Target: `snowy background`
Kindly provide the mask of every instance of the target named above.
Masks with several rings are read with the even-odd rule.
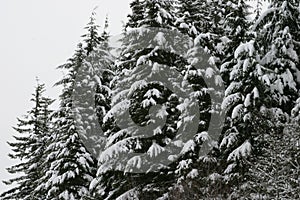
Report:
[[[61,73],[54,68],[66,61],[73,53],[77,43],[80,41],[80,37],[84,32],[83,28],[87,24],[93,9],[98,5],[97,14],[98,25],[103,25],[106,14],[108,15],[110,23],[110,31],[111,35],[117,35],[121,33],[122,26],[122,22],[130,11],[129,6],[130,0],[48,0],[41,1],[36,0],[0,0],[0,23],[1,27],[0,36],[0,54],[1,66],[0,89],[1,94],[0,103],[0,160],[0,180],[8,179],[9,175],[5,169],[14,163],[6,155],[11,151],[5,141],[12,141],[12,136],[14,132],[12,128],[16,123],[16,117],[19,117],[26,113],[32,106],[29,101],[36,85],[35,77],[38,76],[42,83],[46,83],[47,87],[47,94],[53,98],[57,97],[59,93],[58,89],[51,87],[61,77]],[[5,190],[5,185],[0,181],[0,193]]]

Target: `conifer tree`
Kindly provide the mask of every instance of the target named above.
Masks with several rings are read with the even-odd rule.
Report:
[[[219,66],[225,86],[226,88],[229,84],[229,74],[232,69],[232,65],[231,64],[234,59],[234,53],[238,46],[249,39],[249,35],[248,32],[250,28],[249,14],[250,14],[249,10],[249,6],[246,4],[244,0],[236,0],[232,1],[224,1],[223,5],[225,12],[223,13],[224,19],[221,20],[220,25],[223,29],[223,33],[218,45],[221,50],[219,53],[220,57],[220,64]]]
[[[103,142],[105,138],[100,133],[102,127],[101,120],[107,109],[108,100],[110,93],[109,86],[109,82],[113,73],[111,70],[113,57],[110,53],[110,48],[108,44],[109,36],[107,31],[108,19],[105,23],[105,28],[101,36],[98,38],[97,27],[94,21],[94,17],[95,13],[93,12],[89,25],[88,33],[83,36],[86,43],[85,45],[79,44],[75,54],[67,63],[59,67],[67,72],[63,79],[56,84],[63,86],[63,91],[60,97],[61,102],[60,107],[54,114],[54,128],[52,133],[51,144],[47,149],[47,159],[44,164],[44,169],[45,175],[41,180],[41,184],[36,190],[37,193],[41,191],[46,194],[46,198],[51,199],[55,198],[64,199],[76,199],[87,198],[90,196],[89,189],[89,185],[95,175],[96,165],[96,158]]]
[[[175,146],[171,140],[176,137],[180,138],[182,132],[176,134],[177,124],[185,119],[179,117],[180,110],[175,106],[189,107],[187,101],[183,102],[179,101],[175,91],[171,91],[163,81],[167,81],[176,88],[183,83],[183,77],[175,69],[180,72],[183,68],[180,60],[180,56],[170,53],[171,51],[189,43],[189,38],[176,46],[173,46],[166,41],[173,41],[176,34],[171,32],[174,28],[173,1],[159,1],[145,0],[142,5],[145,10],[144,15],[144,19],[139,23],[139,27],[124,33],[123,45],[120,62],[120,69],[118,81],[116,87],[113,91],[112,107],[105,117],[103,121],[113,121],[119,127],[112,132],[107,133],[108,140],[105,150],[100,156],[100,165],[98,170],[97,179],[91,184],[95,191],[95,196],[99,195],[103,198],[112,199],[122,196],[122,198],[134,193],[142,198],[154,198],[164,192],[168,185],[161,188],[161,191],[156,191],[156,187],[163,182],[167,182],[172,176],[172,172],[158,173],[161,170],[166,170],[166,166],[159,162],[152,162],[159,157],[163,157],[167,153],[169,146]],[[151,107],[157,105],[162,105],[161,109],[155,111],[159,113],[149,113]],[[139,131],[139,126],[143,127],[152,125],[155,130]],[[166,123],[161,126],[157,126],[157,122],[166,119]],[[142,170],[148,173],[134,173]],[[188,127],[188,122],[181,126]],[[141,191],[144,186],[145,190]],[[127,115],[129,111],[130,116]]]
[[[271,90],[274,101],[272,102],[273,106],[283,109],[284,112],[290,113],[298,96],[300,76],[299,69],[299,57],[300,53],[299,49],[300,27],[299,18],[300,14],[299,9],[299,2],[297,1],[276,0],[271,2],[269,7],[256,22],[253,28],[258,34],[260,50],[260,63],[262,65],[270,70],[268,77],[268,84]]]
[[[103,145],[105,138],[101,131],[105,129],[105,125],[103,123],[103,118],[110,107],[110,96],[111,94],[110,83],[113,77],[113,62],[114,58],[110,52],[111,48],[109,45],[108,20],[106,18],[104,30],[100,37],[103,39],[85,59],[78,71],[76,78],[76,84],[73,95],[75,99],[74,104],[77,110],[78,126],[81,132],[81,136],[88,150],[97,158],[99,154],[101,144]]]
[[[104,27],[103,31],[101,35],[103,39],[96,53],[101,64],[101,69],[102,73],[100,73],[100,78],[101,84],[97,86],[96,101],[98,119],[103,131],[109,131],[109,125],[103,123],[103,119],[107,112],[110,110],[112,90],[116,71],[114,63],[115,57],[110,52],[114,49],[109,45],[110,35],[108,31],[109,24],[108,22],[108,18],[106,18]]]
[[[34,104],[34,106],[23,119],[18,119],[18,126],[13,128],[21,135],[14,136],[16,142],[8,142],[14,152],[8,155],[13,159],[17,159],[21,162],[7,169],[9,173],[16,174],[17,177],[3,182],[8,185],[13,185],[13,188],[0,195],[1,199],[34,199],[42,196],[35,196],[33,192],[39,183],[39,179],[43,176],[41,166],[44,160],[45,147],[46,147],[49,135],[50,127],[50,122],[49,120],[51,112],[48,108],[54,101],[44,96],[45,89],[45,85],[38,83],[32,98],[31,100]]]
[[[85,28],[87,31],[87,33],[83,35],[82,36],[82,37],[84,40],[85,45],[84,50],[85,50],[87,55],[89,55],[94,49],[96,47],[103,41],[103,38],[100,36],[98,34],[99,25],[96,24],[96,8],[95,8],[92,13],[91,18],[90,16],[90,21]]]
[[[287,118],[281,109],[285,112],[290,113],[293,105],[297,97],[296,92],[298,88],[297,78],[299,73],[297,68],[298,62],[298,57],[296,50],[297,43],[293,39],[296,32],[289,33],[289,25],[294,29],[300,26],[294,21],[287,24],[287,21],[296,19],[295,16],[300,16],[291,8],[295,8],[295,2],[280,1],[274,1],[269,9],[259,18],[254,26],[258,36],[249,43],[240,45],[236,50],[234,60],[230,59],[227,63],[223,64],[223,70],[235,63],[233,67],[229,67],[229,85],[226,91],[226,97],[224,101],[224,106],[228,105],[228,112],[227,125],[224,129],[224,133],[221,144],[222,153],[228,165],[225,171],[225,181],[231,180],[233,192],[231,198],[240,198],[244,195],[255,194],[252,190],[257,190],[255,195],[263,195],[262,197],[254,196],[251,198],[272,198],[269,193],[275,193],[282,167],[281,164],[283,160],[277,159],[276,153],[284,149],[278,148],[283,136],[283,123]],[[273,177],[274,181],[269,181],[273,184],[273,192],[267,191],[266,181],[268,176]],[[273,168],[275,167],[274,174],[260,174],[260,170],[266,172],[268,167]],[[243,177],[251,177],[249,181],[243,181]],[[236,66],[240,66],[238,71]],[[273,162],[276,158],[277,163]],[[252,188],[247,187],[250,184]],[[237,92],[242,89],[241,93]],[[242,53],[248,51],[247,54]],[[235,191],[235,187],[239,188]]]
[[[225,92],[225,98],[222,105],[223,109],[226,109],[227,115],[227,125],[224,129],[224,134],[220,146],[223,158],[221,159],[226,163],[224,172],[225,174],[225,178],[233,184],[232,188],[235,184],[239,184],[240,178],[243,177],[247,169],[244,160],[249,158],[249,157],[255,149],[256,141],[259,134],[263,134],[259,127],[263,126],[262,122],[267,124],[265,116],[268,109],[268,104],[271,99],[269,95],[268,90],[265,86],[263,75],[265,72],[263,66],[259,65],[257,58],[257,45],[254,39],[250,40],[250,41],[243,43],[236,49],[233,69],[230,73],[230,83]],[[263,128],[267,129],[267,125]]]
[[[212,22],[210,17],[210,10],[214,8],[210,6],[212,5],[212,4],[206,1],[202,1],[196,0],[197,1],[187,0],[179,0],[178,2],[176,16],[177,14],[177,19],[175,23],[180,31],[191,36],[193,38],[197,37],[200,33],[206,33],[209,31],[210,23]]]
[[[63,85],[63,90],[60,96],[60,105],[58,110],[53,115],[53,129],[50,134],[51,134],[50,144],[47,147],[46,152],[47,156],[44,162],[44,175],[40,180],[40,184],[36,189],[36,193],[44,193],[47,199],[63,199],[67,200],[74,199],[79,199],[88,194],[88,189],[89,183],[94,176],[96,161],[87,150],[82,141],[75,121],[76,113],[73,106],[73,93],[76,82],[76,76],[80,67],[81,67],[86,54],[81,44],[79,44],[75,54],[67,63],[59,67],[60,68],[67,70],[66,76],[55,85]]]
[[[134,0],[130,3],[130,7],[132,12],[129,16],[128,14],[128,21],[126,25],[126,27],[135,28],[140,27],[140,23],[144,18],[144,12],[145,10],[143,6],[143,1],[145,0]]]

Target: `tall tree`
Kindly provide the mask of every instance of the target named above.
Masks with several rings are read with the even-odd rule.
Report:
[[[144,15],[145,9],[143,6],[143,1],[145,0],[134,0],[130,3],[130,7],[132,12],[129,16],[128,14],[128,21],[126,25],[126,27],[132,28],[136,28],[140,26],[140,22],[144,19]]]
[[[210,25],[212,21],[211,22],[210,10],[213,9],[211,2],[203,1],[195,0],[197,1],[187,0],[178,0],[177,9],[176,13],[177,17],[175,24],[177,25],[179,30],[185,34],[189,35],[193,38],[197,37],[200,33],[207,33],[209,30]]]
[[[290,1],[284,0],[273,0],[269,7],[256,22],[253,28],[258,34],[260,50],[260,63],[270,70],[268,84],[272,92],[273,100],[273,106],[281,108],[285,112],[290,113],[299,95],[298,94],[300,87],[300,72],[299,63],[300,47],[299,43],[300,33],[300,27],[299,18],[300,14],[299,7],[299,2],[294,0]]]
[[[99,25],[96,24],[96,7],[93,11],[91,17],[90,15],[90,20],[86,27],[85,28],[87,31],[87,33],[83,35],[82,36],[84,40],[85,44],[84,50],[85,49],[87,55],[89,55],[94,49],[96,47],[103,41],[103,38],[100,36],[98,34]]]
[[[113,64],[114,56],[109,52],[113,49],[109,45],[108,23],[108,19],[106,19],[104,29],[101,35],[103,39],[85,59],[80,67],[76,76],[76,80],[77,84],[75,86],[73,95],[74,99],[74,105],[76,108],[79,121],[78,125],[82,134],[82,138],[90,152],[97,158],[101,147],[105,140],[104,133],[100,133],[105,130],[105,124],[103,124],[103,118],[104,116],[110,108],[111,87],[110,83],[114,74]]]
[[[32,98],[31,100],[34,104],[34,106],[23,119],[18,119],[17,127],[13,128],[20,134],[14,137],[16,141],[7,143],[11,146],[13,153],[9,154],[12,159],[16,159],[21,162],[7,169],[9,173],[16,174],[17,177],[3,182],[8,185],[13,185],[12,189],[9,190],[0,195],[1,199],[33,199],[41,197],[39,196],[35,196],[33,192],[39,183],[39,179],[43,176],[41,166],[44,160],[45,149],[49,137],[50,125],[49,117],[50,118],[51,111],[49,107],[54,101],[44,96],[45,89],[45,85],[38,83]]]
[[[256,141],[259,134],[265,134],[261,132],[269,127],[264,125],[267,119],[263,117],[268,109],[269,103],[271,99],[267,87],[265,87],[263,76],[265,69],[260,65],[256,59],[257,55],[257,43],[253,40],[243,43],[236,49],[233,69],[230,74],[230,83],[225,92],[225,98],[222,105],[223,109],[226,109],[227,115],[227,125],[224,129],[224,134],[220,146],[223,158],[221,159],[226,163],[226,167],[224,171],[225,175],[233,184],[238,184],[247,170],[244,160],[249,158],[249,157],[255,150]],[[265,129],[259,130],[263,125]]]
[[[267,11],[261,15],[254,25],[253,28],[257,36],[249,43],[241,44],[235,51],[235,59],[230,59],[227,63],[223,64],[223,72],[227,71],[229,83],[225,95],[227,96],[223,103],[224,108],[228,108],[227,126],[224,129],[224,133],[221,143],[222,155],[226,157],[225,181],[231,180],[232,185],[231,190],[233,191],[231,198],[240,198],[244,195],[254,194],[256,192],[251,193],[247,184],[253,185],[253,190],[258,190],[257,194],[262,195],[267,195],[267,198],[271,198],[268,189],[264,184],[267,176],[274,177],[274,183],[273,192],[278,185],[277,179],[281,179],[277,173],[283,169],[281,165],[283,160],[278,159],[275,152],[282,151],[277,147],[284,137],[283,130],[283,123],[287,118],[283,111],[289,113],[297,97],[299,75],[297,47],[298,42],[294,39],[298,32],[290,32],[290,27],[295,30],[299,29],[299,24],[294,20],[300,15],[295,12],[296,2],[278,1],[273,1]],[[275,167],[274,174],[261,174],[259,170],[266,171],[268,167],[273,168]],[[234,188],[238,185],[242,185],[236,192]],[[244,177],[250,177],[249,182],[245,181]],[[273,166],[265,164],[269,162],[273,163]],[[252,171],[255,162],[257,166]],[[233,65],[233,66],[224,71],[229,66]],[[260,179],[260,183],[254,181]],[[245,192],[248,188],[249,193]]]
[[[45,193],[47,198],[52,199],[56,197],[63,199],[74,199],[87,198],[90,196],[89,189],[89,184],[95,176],[96,168],[96,159],[103,143],[105,138],[100,133],[103,127],[102,120],[103,116],[108,108],[110,92],[109,84],[113,74],[112,69],[113,57],[110,52],[108,27],[108,19],[106,19],[104,30],[100,37],[98,37],[97,28],[98,27],[95,23],[95,13],[93,12],[90,23],[88,25],[88,33],[83,36],[86,45],[79,44],[75,54],[67,63],[59,67],[66,71],[66,76],[55,85],[63,85],[63,91],[60,97],[61,102],[60,107],[54,114],[54,126],[51,143],[47,149],[47,158],[44,169],[45,175],[36,191]]]
[[[76,75],[78,74],[78,70],[82,67],[83,59],[87,56],[81,44],[79,44],[75,54],[67,63],[59,67],[66,70],[67,72],[66,76],[55,85],[63,85],[63,91],[60,97],[60,107],[53,115],[53,129],[51,132],[52,137],[46,151],[47,157],[44,163],[44,175],[40,180],[40,184],[36,189],[36,193],[43,193],[46,195],[46,199],[56,199],[56,198],[68,200],[73,199],[79,199],[88,194],[89,183],[94,176],[96,163],[95,160],[87,150],[82,141],[77,127],[75,115],[76,111],[73,106],[73,93],[76,82]]]
[[[175,37],[180,37],[179,33],[174,30],[174,7],[172,1],[161,1],[145,0],[142,5],[145,10],[144,15],[144,19],[139,22],[139,27],[133,29],[124,33],[119,73],[118,74],[118,81],[113,92],[112,107],[104,119],[104,121],[113,121],[118,128],[112,131],[107,134],[108,140],[105,150],[100,156],[100,165],[98,171],[98,177],[92,184],[97,194],[108,199],[114,199],[120,196],[125,197],[134,193],[142,198],[158,197],[167,188],[167,184],[161,191],[156,191],[156,187],[163,182],[166,182],[173,176],[171,172],[159,173],[159,171],[168,169],[160,158],[167,154],[168,150],[172,147],[176,148],[175,142],[171,139],[180,138],[184,131],[177,133],[177,123],[189,120],[183,116],[179,117],[181,111],[175,106],[189,107],[188,102],[180,99],[172,89],[180,87],[183,81],[183,76],[179,73],[184,69],[179,56],[172,52],[188,45],[190,40],[181,38],[174,44],[170,44],[169,41],[173,41]],[[157,113],[152,113],[150,108],[157,105],[161,105],[161,108],[157,108]],[[182,127],[188,128],[188,121],[186,124],[182,123]],[[160,124],[157,122],[166,120],[166,124]],[[147,127],[152,127],[148,131]],[[170,85],[166,84],[167,81]]]
[[[228,86],[230,81],[229,79],[230,73],[232,69],[232,60],[234,60],[234,53],[240,44],[246,41],[250,38],[249,35],[250,24],[249,17],[250,13],[249,8],[250,6],[247,5],[244,0],[236,0],[232,1],[225,1],[222,5],[225,11],[223,14],[224,18],[221,20],[220,25],[222,27],[223,31],[222,35],[218,44],[218,48],[222,51],[219,52],[220,59],[220,63],[218,66],[222,75],[223,80],[226,88]]]

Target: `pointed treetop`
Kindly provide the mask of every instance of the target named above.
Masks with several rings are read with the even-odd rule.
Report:
[[[100,36],[98,34],[99,25],[96,24],[96,12],[97,6],[93,11],[91,15],[90,20],[86,27],[84,28],[88,31],[86,34],[82,35],[82,37],[86,45],[84,49],[85,50],[87,55],[89,55],[97,46],[98,45],[103,41],[103,38]]]
[[[105,22],[103,30],[101,37],[102,37],[104,41],[107,41],[109,37],[110,36],[108,31],[109,23],[108,15],[106,15]]]

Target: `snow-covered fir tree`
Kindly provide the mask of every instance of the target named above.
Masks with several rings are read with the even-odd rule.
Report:
[[[222,63],[226,63],[228,68],[232,63],[234,52],[241,42],[245,40],[246,34],[249,24],[247,19],[248,11],[248,7],[244,1],[196,1],[190,2],[186,1],[180,2],[177,23],[179,22],[179,30],[184,31],[183,27],[187,28],[186,32],[189,33],[192,38],[196,38],[194,42],[194,46],[189,52],[189,65],[187,65],[187,76],[190,83],[197,92],[200,109],[200,122],[197,134],[195,138],[193,151],[196,155],[205,139],[209,134],[207,129],[212,126],[217,130],[210,130],[209,132],[220,132],[221,128],[217,129],[218,125],[223,125],[217,113],[221,111],[218,108],[218,102],[213,102],[215,107],[211,105],[211,95],[214,95],[212,99],[221,101],[222,95],[223,84],[228,85],[230,80],[224,81],[219,74],[219,69]],[[214,181],[209,180],[217,176],[215,170],[218,166],[216,155],[218,147],[207,157],[198,157],[197,161],[190,159],[182,160],[177,171],[180,175],[182,183],[176,185],[169,194],[174,198],[174,194],[181,196],[190,196],[187,198],[193,198],[197,199],[197,195],[202,194],[202,197],[211,198],[209,188],[209,184]],[[198,184],[198,190],[193,189],[189,190],[189,185]],[[212,186],[216,196],[216,190],[218,190],[217,183],[213,183]],[[205,64],[200,58],[204,56],[209,61]],[[220,124],[208,124],[219,119]],[[176,190],[181,187],[185,187],[185,190]],[[231,71],[225,68],[227,74]],[[223,68],[223,78],[226,72]],[[213,138],[216,142],[219,138]],[[208,52],[212,56],[207,56]],[[211,116],[212,112],[216,115]],[[190,192],[193,191],[195,196]],[[209,87],[206,83],[210,83]],[[205,82],[202,78],[205,77]]]
[[[284,141],[281,139],[285,137],[283,131],[283,124],[288,118],[284,112],[290,113],[293,105],[297,97],[299,74],[299,67],[297,48],[298,43],[296,38],[298,33],[293,31],[289,32],[289,25],[294,29],[299,30],[299,25],[296,21],[299,16],[295,10],[298,6],[295,2],[279,1],[273,1],[268,9],[256,22],[253,29],[257,33],[257,37],[253,41],[247,45],[243,44],[236,49],[235,59],[223,64],[223,69],[230,65],[230,63],[238,63],[229,71],[229,85],[226,91],[226,97],[224,101],[224,109],[229,104],[228,111],[229,115],[227,119],[229,123],[224,129],[225,134],[220,145],[228,164],[224,177],[227,182],[233,181],[231,187],[231,198],[241,198],[250,194],[263,195],[259,198],[271,198],[270,194],[275,192],[279,182],[276,182],[280,175],[276,174],[282,167],[283,160],[278,160],[277,164],[273,162],[277,153],[287,147],[281,148],[279,144]],[[268,167],[276,168],[273,175],[266,173]],[[267,187],[263,182],[272,182],[273,186]],[[247,46],[248,55],[244,55],[239,53],[244,51]],[[244,73],[248,70],[251,65],[253,66],[250,74]],[[240,64],[240,72],[235,69]],[[244,177],[250,177],[251,180],[247,181]],[[265,174],[260,174],[259,170],[263,170]],[[273,177],[274,181],[267,178],[268,176]],[[279,198],[278,194],[274,194],[274,198]],[[238,91],[243,88],[243,92],[239,94]],[[237,78],[232,80],[234,73]],[[272,167],[268,163],[274,163]],[[247,187],[251,184],[252,188]],[[237,53],[241,55],[236,57]],[[245,78],[246,82],[242,81]],[[244,75],[248,76],[243,78]]]
[[[86,52],[87,56],[88,55],[94,50],[94,48],[98,46],[103,39],[98,34],[99,25],[96,24],[96,7],[93,11],[91,17],[90,15],[90,20],[86,27],[85,28],[87,31],[87,33],[83,35],[82,34],[82,38],[84,38],[85,47],[84,48]]]
[[[58,67],[64,70],[66,74],[64,78],[55,85],[63,86],[63,91],[60,97],[60,108],[53,114],[54,121],[51,142],[47,149],[47,159],[44,164],[44,169],[45,175],[41,180],[41,184],[35,191],[45,193],[47,199],[78,199],[90,197],[89,184],[95,176],[97,160],[96,160],[103,145],[105,138],[101,131],[103,127],[102,119],[109,108],[110,94],[110,81],[113,75],[112,66],[114,58],[110,53],[108,26],[108,19],[106,19],[103,32],[99,37],[98,32],[98,26],[95,22],[95,12],[93,12],[89,23],[87,27],[88,33],[83,36],[84,46],[80,43],[73,57],[65,64]]]
[[[230,81],[229,78],[229,74],[232,69],[232,60],[234,60],[234,52],[239,45],[243,42],[247,40],[249,37],[247,33],[250,27],[250,21],[249,17],[250,13],[248,4],[246,4],[244,0],[235,0],[233,1],[223,1],[223,6],[225,11],[224,15],[224,19],[222,19],[220,25],[222,26],[223,32],[217,47],[220,51],[219,55],[221,56],[220,66],[218,66],[222,75],[223,80],[226,87],[228,86]]]
[[[143,1],[145,0],[133,0],[130,4],[130,6],[132,13],[128,15],[128,21],[125,27],[136,28],[140,26],[140,22],[144,19],[144,14],[145,10],[143,6]]]
[[[223,173],[225,174],[224,179],[236,185],[240,179],[244,174],[247,169],[244,160],[247,159],[255,148],[253,147],[259,134],[264,134],[258,129],[266,119],[262,117],[267,112],[270,99],[268,90],[265,86],[264,77],[265,69],[257,62],[257,44],[254,38],[243,43],[236,49],[233,62],[235,63],[232,70],[230,73],[230,83],[225,92],[225,97],[222,105],[222,109],[226,109],[227,117],[227,126],[224,127],[224,133],[220,144],[222,159],[226,167]]]
[[[94,49],[84,60],[81,67],[78,70],[76,77],[76,83],[73,96],[74,98],[74,106],[77,112],[76,122],[81,133],[80,135],[89,151],[93,154],[96,159],[99,155],[99,152],[105,140],[105,136],[100,131],[105,129],[105,125],[102,122],[103,117],[109,109],[111,92],[110,83],[113,77],[113,61],[114,57],[110,54],[111,49],[109,45],[108,20],[106,18],[104,30],[101,36],[101,41]]]
[[[106,18],[104,28],[101,36],[103,39],[96,51],[96,57],[99,61],[100,65],[98,70],[101,70],[99,75],[101,83],[97,86],[95,102],[96,106],[96,112],[99,124],[100,124],[102,131],[106,132],[111,128],[112,128],[108,122],[107,124],[103,123],[103,119],[111,107],[112,90],[114,83],[113,83],[116,71],[114,63],[115,57],[110,53],[113,49],[109,44],[110,36],[108,30],[108,18]]]
[[[260,64],[269,69],[270,71],[268,75],[268,84],[272,92],[273,100],[273,106],[281,108],[285,112],[290,113],[294,105],[296,100],[299,96],[300,82],[299,60],[300,50],[299,40],[300,36],[300,26],[299,19],[300,15],[299,6],[299,1],[293,0],[289,1],[285,0],[273,0],[269,7],[256,22],[253,28],[258,34],[260,51]]]
[[[54,101],[44,96],[45,89],[45,85],[38,83],[32,98],[30,101],[34,103],[34,107],[25,115],[23,119],[18,118],[18,124],[14,128],[19,134],[14,137],[16,141],[7,143],[11,146],[13,152],[8,155],[13,159],[17,159],[19,163],[7,169],[10,174],[15,174],[15,178],[3,182],[13,188],[1,194],[0,198],[3,199],[17,199],[15,200],[28,199],[43,198],[43,196],[36,196],[34,193],[35,188],[39,185],[39,179],[43,176],[41,167],[44,160],[45,149],[48,144],[48,140],[50,128],[50,117],[51,111],[49,107]]]
[[[188,52],[188,63],[184,72],[184,79],[193,89],[189,94],[195,98],[198,105],[196,111],[199,118],[193,118],[196,122],[197,120],[196,131],[190,133],[194,134],[185,146],[183,151],[185,152],[178,160],[175,172],[177,180],[168,193],[165,193],[163,199],[171,198],[172,199],[197,199],[205,197],[201,192],[202,189],[208,187],[206,179],[208,179],[210,174],[214,172],[215,167],[217,167],[217,160],[215,156],[218,151],[218,147],[217,145],[219,132],[221,131],[222,126],[221,103],[222,101],[224,88],[222,79],[218,69],[213,65],[209,64],[210,57],[201,46],[199,40],[196,39],[193,47]],[[185,107],[188,116],[192,116],[192,113],[189,107]],[[188,124],[188,121],[183,122]]]
[[[60,105],[58,110],[53,115],[53,128],[50,133],[51,135],[50,142],[46,149],[47,158],[44,162],[43,176],[40,180],[39,186],[35,189],[36,193],[44,193],[47,199],[65,199],[63,200],[79,199],[88,194],[89,183],[95,175],[96,162],[89,151],[88,152],[81,139],[75,122],[76,112],[73,106],[73,93],[76,82],[76,76],[80,67],[81,67],[86,54],[81,44],[79,44],[75,54],[68,62],[60,67],[68,72],[63,79],[56,84],[59,85],[63,85],[63,90],[60,96]]]
[[[181,35],[173,30],[175,18],[173,14],[173,1],[150,1],[143,1],[143,6],[145,10],[144,17],[138,28],[128,26],[133,29],[125,33],[119,67],[123,70],[119,74],[119,79],[113,92],[112,107],[104,119],[105,121],[115,119],[118,129],[107,134],[108,140],[105,151],[101,155],[97,177],[91,185],[97,195],[102,195],[103,198],[112,199],[119,197],[126,198],[126,196],[134,193],[142,198],[158,197],[166,191],[167,184],[157,192],[158,185],[175,181],[174,174],[176,163],[172,165],[172,170],[166,169],[170,167],[158,158],[168,156],[168,152],[174,148],[178,148],[178,155],[174,155],[167,159],[175,160],[187,152],[192,141],[180,140],[187,134],[196,134],[197,130],[191,130],[190,122],[198,114],[191,108],[196,108],[197,101],[193,102],[190,94],[193,90],[181,74],[184,69],[184,60],[172,52],[176,49],[181,48],[187,51],[191,42],[188,36],[184,38],[177,38],[178,42],[172,45],[167,42],[172,41]],[[189,94],[185,99],[180,97],[176,92]],[[161,104],[161,108],[157,108],[152,112],[151,108]],[[186,84],[186,88],[180,88],[182,84]],[[166,120],[165,124],[157,123]],[[146,172],[140,174],[135,172]],[[153,127],[148,129],[147,126]]]

